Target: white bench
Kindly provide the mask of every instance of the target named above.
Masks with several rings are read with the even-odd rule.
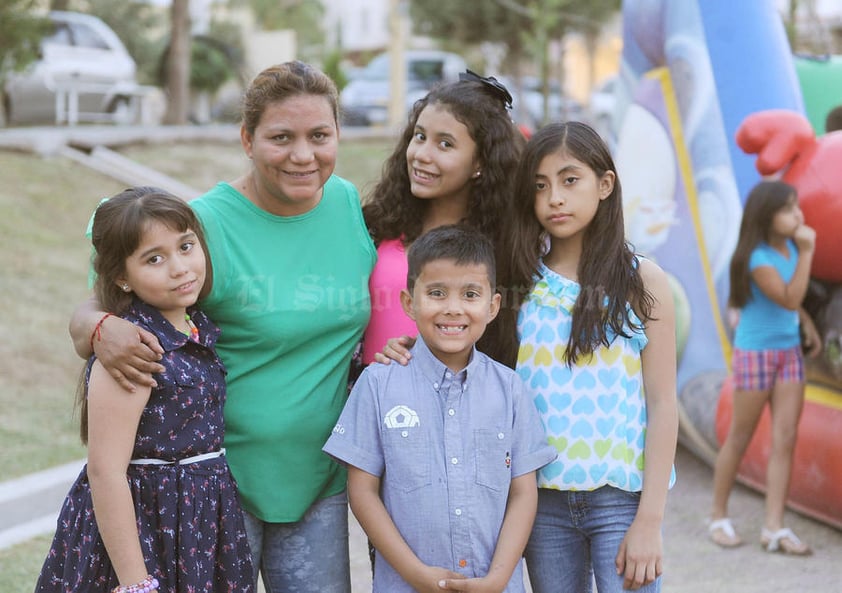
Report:
[[[151,121],[151,116],[147,99],[157,88],[153,86],[130,84],[111,84],[87,83],[71,80],[52,80],[49,85],[55,93],[55,117],[57,126],[62,124],[75,125],[81,121],[94,122],[126,123],[147,122]],[[96,94],[129,99],[124,109],[118,109],[112,112],[85,112],[79,110],[79,96],[86,94]]]

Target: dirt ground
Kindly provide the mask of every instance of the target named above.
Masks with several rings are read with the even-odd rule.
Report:
[[[677,482],[670,494],[664,529],[665,563],[662,591],[668,593],[842,593],[842,532],[791,512],[787,513],[787,525],[814,548],[814,554],[806,559],[763,552],[758,543],[763,517],[763,497],[751,490],[738,486],[731,496],[730,509],[736,527],[746,542],[742,547],[729,550],[720,549],[708,540],[706,522],[711,500],[712,469],[680,446],[676,460]],[[361,593],[371,591],[370,571],[365,553],[365,535],[352,519],[351,545],[353,591]]]
[[[719,548],[707,539],[706,518],[709,512],[711,499],[712,469],[683,448],[679,448],[676,462],[677,482],[669,496],[664,532],[666,566],[663,587],[664,592],[697,593],[785,593],[838,593],[842,592],[842,532],[792,512],[787,512],[786,523],[815,550],[812,556],[804,559],[763,552],[758,543],[763,520],[763,496],[739,485],[731,495],[729,509],[736,528],[746,542],[742,547],[729,550]]]

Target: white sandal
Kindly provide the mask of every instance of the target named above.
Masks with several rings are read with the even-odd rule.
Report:
[[[785,554],[801,556],[810,555],[812,552],[810,548],[798,538],[790,528],[783,528],[773,532],[764,527],[761,531],[761,545],[764,550],[768,552],[780,552]]]
[[[728,517],[711,521],[708,527],[710,537],[713,542],[723,548],[731,548],[736,547],[742,544],[742,540],[737,534],[730,519]],[[724,539],[720,534],[720,533],[725,535]]]

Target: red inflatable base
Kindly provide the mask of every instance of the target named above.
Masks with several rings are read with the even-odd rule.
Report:
[[[799,426],[795,450],[788,505],[795,510],[842,530],[842,397],[837,393],[831,393],[817,386],[807,385],[807,397]],[[767,405],[738,472],[738,481],[761,492],[765,491],[766,467],[770,449],[771,436],[770,413]],[[733,402],[733,385],[730,376],[723,384],[716,413],[716,433],[721,446],[729,427]]]

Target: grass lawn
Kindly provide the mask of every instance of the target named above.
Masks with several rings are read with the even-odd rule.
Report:
[[[89,216],[102,197],[122,191],[123,184],[61,157],[44,158],[22,153],[0,151],[0,242],[4,261],[0,278],[0,366],[0,482],[86,456],[78,438],[78,419],[74,414],[74,394],[82,362],[75,354],[66,327],[74,308],[88,296],[87,272],[90,247],[83,235]],[[120,149],[122,153],[198,189],[207,189],[219,180],[233,180],[248,166],[237,139],[233,142],[174,145],[139,145]],[[392,146],[392,139],[342,140],[337,173],[355,183],[363,194],[379,176],[382,163]],[[51,538],[42,537],[0,552],[0,591],[7,593],[31,592]]]

